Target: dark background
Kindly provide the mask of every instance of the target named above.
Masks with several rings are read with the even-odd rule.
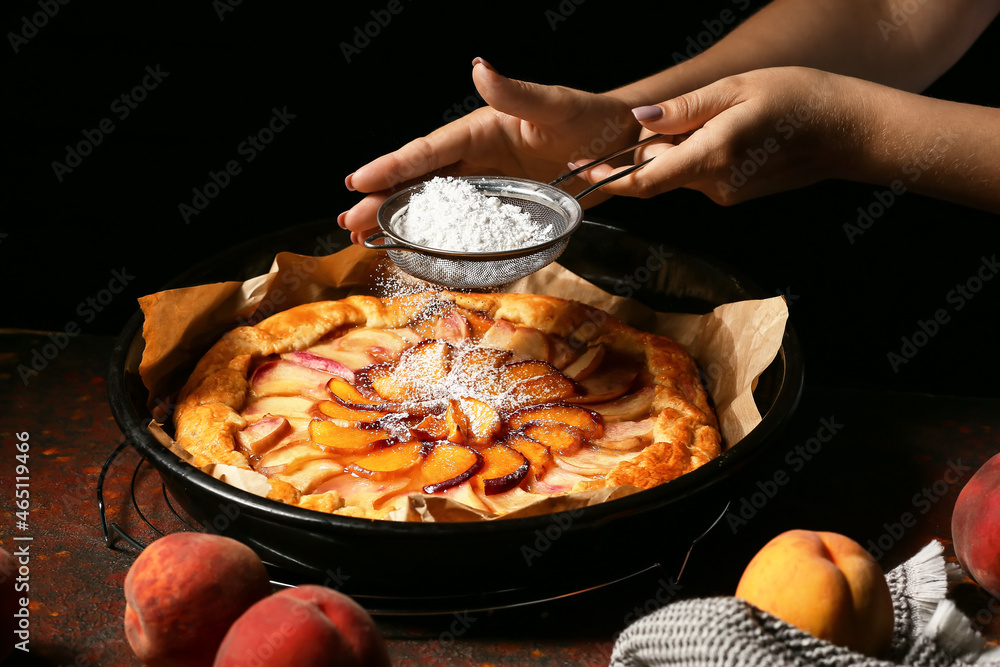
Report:
[[[470,78],[472,57],[483,56],[507,76],[596,90],[611,88],[659,70],[697,39],[706,44],[724,9],[744,19],[759,5],[723,0],[650,6],[602,0],[486,3],[399,2],[397,14],[388,13],[389,1],[338,3],[99,3],[16,0],[3,5],[3,25],[5,212],[0,230],[0,261],[7,290],[0,326],[61,331],[74,324],[87,334],[114,335],[136,309],[135,298],[156,291],[180,273],[249,237],[336,215],[359,199],[342,185],[353,168],[480,105]],[[831,182],[725,209],[696,193],[681,190],[647,201],[616,199],[592,209],[588,217],[621,225],[651,242],[717,258],[748,275],[770,293],[785,293],[805,351],[809,383],[993,396],[998,361],[993,325],[1000,280],[988,282],[960,311],[947,295],[1000,249],[996,216],[910,194],[899,196],[852,245],[843,229],[886,188]],[[990,106],[1000,102],[996,73],[1000,26],[993,25],[963,61],[927,92],[936,96]],[[187,224],[178,209],[233,159],[243,169]],[[108,117],[115,128],[59,182],[52,166]],[[238,150],[241,143],[267,125],[276,108],[295,116],[251,163]],[[941,308],[949,318],[896,373],[887,360]],[[148,67],[169,73],[123,120],[114,101],[141,83]],[[99,311],[85,304],[108,288],[116,270],[128,277],[127,286]],[[375,33],[373,12],[390,20],[365,42],[354,42],[367,25]]]

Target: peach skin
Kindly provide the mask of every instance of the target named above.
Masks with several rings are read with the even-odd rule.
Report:
[[[131,647],[143,664],[153,666],[188,666],[211,665],[216,651],[231,624],[253,604],[272,593],[268,572],[258,556],[247,546],[231,538],[203,533],[183,532],[167,535],[155,541],[142,552],[130,568],[125,580],[125,633]]]
[[[880,566],[862,546],[848,537],[836,533],[793,530],[779,535],[766,544],[748,564],[737,587],[735,596],[817,637],[870,656],[880,656],[888,650],[893,634],[894,612],[888,586]]]

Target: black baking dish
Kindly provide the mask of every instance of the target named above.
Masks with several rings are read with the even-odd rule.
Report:
[[[754,393],[763,421],[739,443],[699,469],[659,487],[588,508],[528,518],[449,524],[418,524],[368,520],[324,514],[260,498],[219,481],[181,461],[148,433],[147,393],[137,373],[143,349],[141,312],[135,313],[117,339],[109,369],[109,399],[116,422],[137,451],[158,471],[171,496],[199,523],[251,545],[267,562],[298,580],[332,583],[362,600],[395,599],[413,609],[432,608],[444,600],[462,600],[461,606],[489,606],[492,601],[527,601],[573,593],[627,577],[683,550],[719,515],[728,500],[725,481],[765,448],[796,407],[803,385],[803,362],[795,332],[788,325],[779,354],[759,380]],[[585,221],[559,261],[564,266],[610,292],[629,295],[660,311],[702,313],[719,304],[771,296],[731,270],[705,259],[648,242],[612,226]],[[177,278],[167,288],[224,280],[242,280],[267,271],[276,252],[287,250],[310,254],[329,254],[343,246],[330,240],[344,237],[333,221],[323,220],[267,236],[233,248]]]

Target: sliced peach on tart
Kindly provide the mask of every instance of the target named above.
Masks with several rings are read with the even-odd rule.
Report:
[[[448,341],[454,344],[460,344],[471,337],[471,328],[468,321],[461,313],[454,309],[452,309],[435,323],[430,337],[435,339]]]
[[[606,425],[603,436],[593,441],[593,445],[606,449],[621,451],[630,451],[644,447],[652,442],[656,418],[649,417],[640,421],[626,421],[612,422]]]
[[[250,389],[256,397],[273,396],[301,396],[317,399],[325,398],[326,386],[331,377],[330,373],[301,365],[284,359],[276,359],[262,364],[253,371],[250,380]]]
[[[535,480],[542,478],[553,463],[553,456],[548,447],[518,432],[510,434],[502,443],[515,450],[524,456],[529,462],[531,473]]]
[[[348,465],[346,471],[359,476],[378,481],[397,478],[405,474],[424,460],[429,446],[419,441],[411,441],[391,445],[370,453]]]
[[[505,385],[501,379],[502,366],[514,356],[510,351],[476,346],[464,349],[454,360],[450,375],[468,386],[474,386],[480,394],[491,395],[497,395],[502,393]]]
[[[493,326],[495,321],[482,311],[462,308],[461,311],[469,324],[471,331],[471,336],[474,340],[478,340]]]
[[[318,402],[318,410],[323,416],[346,421],[363,422],[375,422],[386,416],[389,412],[379,409],[380,406],[364,404],[358,405],[347,405],[338,400]]]
[[[388,364],[371,366],[358,372],[358,387],[370,387],[374,393],[388,400],[399,402],[418,401],[433,398],[439,391],[440,385],[445,381],[451,366],[452,345],[444,341],[426,340],[406,350],[395,367]]]
[[[496,444],[482,450],[483,466],[477,475],[476,479],[481,481],[484,494],[488,496],[503,493],[519,485],[526,477],[530,469],[530,465],[526,457],[518,451],[502,444]]]
[[[521,408],[512,414],[507,422],[508,429],[515,430],[532,421],[551,421],[569,425],[578,428],[587,440],[591,440],[601,437],[604,431],[603,421],[600,414],[581,406],[564,403],[552,403]]]
[[[324,340],[304,350],[306,352],[335,361],[343,365],[352,371],[356,371],[362,368],[376,363],[376,359],[365,351],[345,350],[341,349],[337,346],[336,339],[332,340]]]
[[[463,445],[469,441],[469,431],[470,429],[467,416],[461,409],[459,402],[455,399],[449,399],[447,409],[444,416],[446,434],[444,439],[453,443]]]
[[[499,376],[501,381],[508,387],[512,386],[524,381],[547,375],[554,374],[559,375],[560,371],[546,361],[534,360],[523,360],[505,364],[499,370]]]
[[[297,351],[281,354],[282,359],[288,361],[310,368],[341,377],[352,382],[354,381],[354,371],[344,364],[339,361],[307,351]]]
[[[409,327],[399,327],[386,330],[398,335],[401,339],[402,338],[407,347],[412,346],[421,341],[425,338]]]
[[[552,421],[539,420],[527,423],[519,429],[520,433],[547,446],[553,452],[565,455],[573,454],[580,449],[585,440],[583,432],[578,428],[569,424]]]
[[[506,392],[504,396],[506,404],[511,408],[564,401],[578,396],[576,382],[558,372],[556,373],[532,378],[520,382]]]
[[[589,408],[601,414],[605,423],[634,420],[648,416],[651,412],[655,391],[652,387],[643,387],[635,391],[605,402],[587,404]]]
[[[323,458],[316,458],[302,462],[281,472],[269,474],[273,478],[287,483],[298,489],[303,489],[308,493],[319,486],[328,479],[341,475],[343,471],[343,463],[333,458],[327,457]]]
[[[397,374],[401,374],[405,378],[431,384],[441,383],[445,380],[451,368],[454,347],[446,341],[438,340],[425,340],[408,349],[401,357],[396,369]]]
[[[494,440],[502,428],[502,422],[499,414],[491,405],[478,399],[467,397],[463,397],[458,400],[458,406],[465,418],[466,431],[469,443],[475,446],[485,446]]]
[[[418,399],[415,388],[396,375],[394,366],[389,363],[381,363],[364,368],[358,372],[355,388],[359,393],[371,395],[373,401],[387,401],[400,403],[405,401]]]
[[[280,442],[286,436],[292,433],[292,427],[286,417],[278,415],[266,414],[265,416],[241,430],[236,432],[235,439],[241,449],[251,456],[261,456]]]
[[[590,346],[578,357],[570,364],[563,369],[564,374],[578,382],[593,374],[600,366],[605,357],[606,347],[603,343],[598,343]]]
[[[251,400],[243,410],[242,415],[247,422],[253,423],[271,414],[284,416],[291,422],[311,419],[317,402],[311,399],[298,396],[268,396]]]
[[[576,403],[593,403],[611,401],[631,391],[639,373],[638,367],[633,363],[606,363],[593,372],[578,383],[582,390],[580,396],[570,399]]]
[[[337,453],[356,453],[375,450],[390,444],[392,436],[387,429],[377,422],[370,423],[360,422],[347,423],[316,419],[309,423],[309,435],[311,440],[320,446]]]
[[[497,320],[491,328],[485,332],[480,340],[480,345],[513,351],[515,360],[525,360],[532,359],[546,361],[550,360],[551,352],[549,338],[543,333],[535,329],[518,326],[504,320]]]
[[[449,427],[445,418],[439,415],[433,414],[424,415],[421,420],[414,425],[410,427],[411,434],[418,439],[424,441],[434,441],[447,439],[449,432]]]
[[[342,351],[361,353],[369,355],[379,362],[395,361],[410,344],[401,336],[395,332],[387,329],[365,328],[356,328],[348,331],[332,343],[335,348]]]
[[[328,459],[330,454],[309,440],[298,440],[273,449],[261,456],[254,466],[257,471],[267,475],[283,472],[292,472],[306,462],[316,459]]]
[[[435,444],[424,460],[421,469],[424,492],[430,494],[445,490],[458,485],[472,478],[483,467],[483,457],[479,452],[471,448],[448,442],[440,442]]]
[[[356,386],[348,382],[342,378],[334,377],[327,383],[326,388],[329,395],[346,405],[354,406],[363,405],[380,405],[384,403],[384,399],[374,398],[358,390]]]

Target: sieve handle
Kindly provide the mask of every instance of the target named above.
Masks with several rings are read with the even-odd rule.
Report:
[[[364,239],[363,244],[366,248],[376,250],[413,250],[408,246],[384,241],[389,236],[383,231],[378,231]],[[375,243],[381,239],[382,243]]]
[[[576,195],[575,198],[578,201],[587,195],[605,185],[621,178],[641,168],[653,160],[655,156],[647,159],[641,163],[635,164],[600,181],[591,185]]]

